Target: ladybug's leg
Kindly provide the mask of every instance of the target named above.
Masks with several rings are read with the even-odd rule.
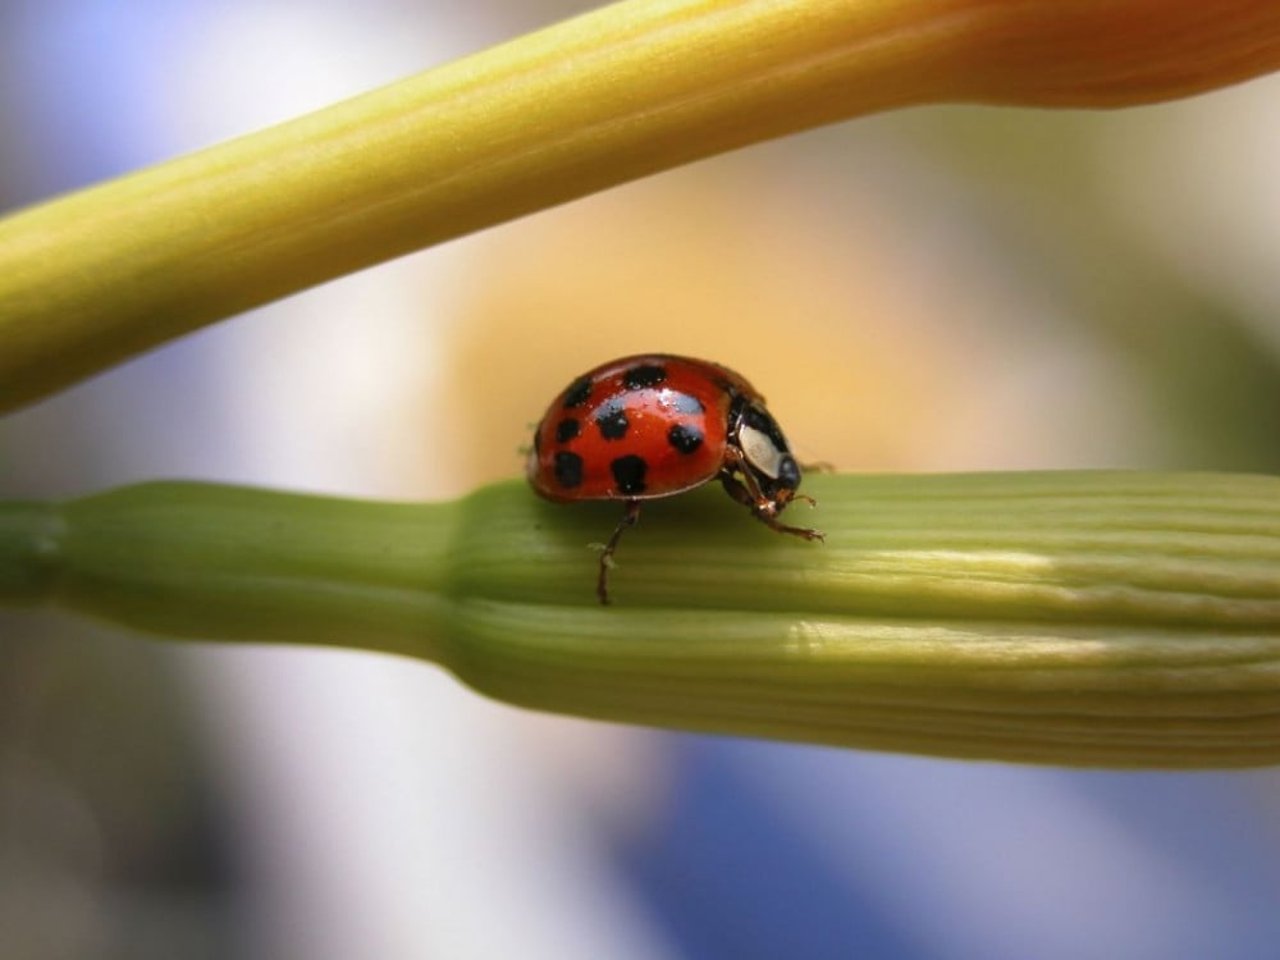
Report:
[[[802,537],[808,540],[825,540],[825,536],[822,532],[812,529],[792,526],[781,523],[777,518],[775,503],[765,497],[749,471],[742,471],[738,473],[725,469],[720,476],[723,487],[730,496],[750,509],[755,517],[774,530]]]
[[[597,595],[601,604],[608,604],[608,572],[612,565],[612,558],[623,532],[638,521],[640,506],[640,500],[627,500],[626,505],[626,511],[623,517],[618,523],[604,547],[600,557],[597,587]]]

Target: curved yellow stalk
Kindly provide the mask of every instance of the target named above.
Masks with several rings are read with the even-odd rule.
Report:
[[[1280,67],[1280,6],[1270,0],[980,0],[632,0],[619,3],[280,126],[37,207],[0,221],[0,410],[22,405],[173,337],[266,301],[404,253],[637,177],[753,142],[876,110],[916,103],[969,100],[1025,104],[1113,106],[1184,95]]]

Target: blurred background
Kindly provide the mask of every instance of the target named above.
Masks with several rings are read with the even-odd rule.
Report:
[[[144,479],[186,477],[384,498],[448,498],[521,470],[517,450],[549,397],[582,369],[628,351],[664,350],[721,360],[761,385],[800,455],[851,470],[919,471],[1102,467],[1276,471],[1280,462],[1280,80],[1275,77],[1179,103],[1110,113],[936,107],[867,118],[702,162],[351,276],[188,337],[0,422],[0,497],[67,497]],[[647,731],[523,712],[481,699],[429,664],[341,651],[160,643],[52,612],[0,613],[0,954],[5,958],[636,958],[1272,958],[1280,938],[1280,776],[1273,771],[1184,774],[1067,771],[926,759]],[[254,0],[0,0],[0,210],[8,210],[294,116],[590,7],[566,0]]]

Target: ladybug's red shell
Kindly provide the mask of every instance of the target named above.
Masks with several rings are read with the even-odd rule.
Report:
[[[724,465],[731,405],[740,397],[763,406],[763,399],[745,379],[728,369],[709,362],[661,354],[645,354],[612,361],[579,377],[555,399],[537,426],[527,469],[530,483],[538,494],[555,501],[594,499],[640,500],[673,495],[716,478]]]
[[[802,475],[779,426],[765,408],[763,398],[742,376],[711,362],[660,354],[644,354],[609,362],[579,377],[557,397],[538,424],[527,466],[528,479],[537,493],[556,502],[610,498],[627,502],[624,514],[600,553],[596,592],[601,603],[609,603],[608,577],[620,536],[639,519],[641,501],[676,494],[718,478],[727,493],[770,528],[812,541],[824,539],[820,531],[780,523],[779,513],[794,500],[815,501],[797,491]]]

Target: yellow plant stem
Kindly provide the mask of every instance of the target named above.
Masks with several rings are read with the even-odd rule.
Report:
[[[594,602],[595,542],[603,540],[621,512],[618,504],[553,505],[539,500],[520,482],[501,483],[449,504],[381,504],[200,484],[161,483],[130,487],[66,504],[0,504],[0,604],[52,603],[165,636],[210,640],[339,645],[433,660],[485,694],[524,706],[624,722],[931,754],[1072,765],[1191,768],[1280,763],[1280,478],[1212,474],[1031,473],[927,476],[818,476],[806,485],[821,506],[790,508],[829,535],[825,545],[774,535],[713,488],[645,505],[640,524],[621,542],[610,608]]]
[[[629,0],[293,121],[0,220],[0,411],[26,404],[178,335],[286,294],[413,250],[653,172],[763,139],[893,106],[947,100],[1110,106],[1180,96],[1280,67],[1280,5],[1270,0],[1221,0],[1214,4],[1169,0],[970,2],[934,0]]]

